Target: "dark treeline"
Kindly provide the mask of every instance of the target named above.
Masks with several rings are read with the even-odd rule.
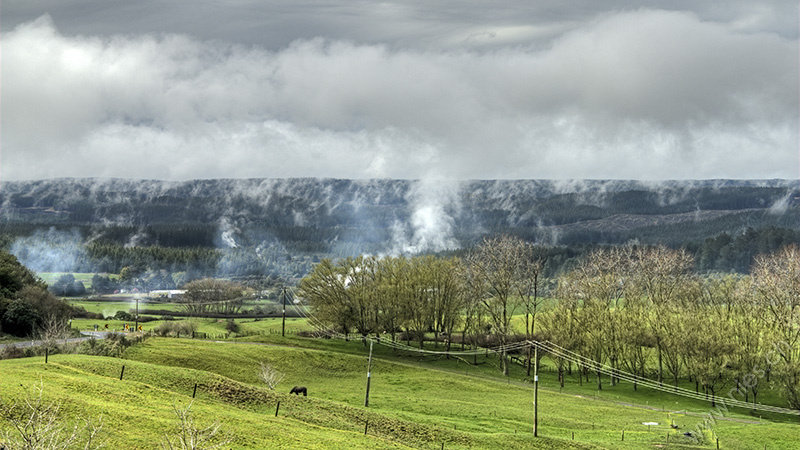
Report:
[[[289,280],[298,280],[308,273],[313,265],[323,258],[337,258],[360,253],[364,246],[354,245],[340,245],[334,253],[325,242],[297,240],[288,240],[290,233],[284,233],[287,240],[262,241],[258,246],[242,246],[228,249],[203,246],[128,245],[112,240],[96,240],[86,243],[78,232],[78,239],[66,241],[54,234],[42,234],[35,237],[38,245],[11,245],[15,242],[26,242],[20,226],[15,227],[21,238],[11,234],[0,234],[0,248],[14,252],[17,257],[35,268],[37,260],[46,257],[35,253],[47,251],[46,259],[54,260],[54,267],[36,267],[40,271],[61,271],[118,274],[125,266],[138,275],[151,271],[183,272],[190,274],[190,279],[212,276],[237,277],[269,276]],[[746,228],[740,233],[723,232],[714,236],[669,247],[687,250],[694,258],[696,270],[703,273],[724,272],[748,273],[757,255],[775,251],[788,244],[800,244],[800,230],[768,226],[761,228]],[[545,275],[552,276],[569,269],[581,255],[612,244],[576,243],[572,245],[538,245],[546,254]],[[537,243],[535,233],[519,233],[507,233]],[[469,248],[440,253],[458,256],[468,253]],[[128,228],[111,232],[124,238]],[[382,253],[377,243],[368,253]],[[621,239],[617,244],[642,241]],[[176,227],[175,233],[179,234],[186,227]],[[301,228],[299,234],[310,234]]]
[[[206,248],[183,248],[152,246],[133,246],[129,247],[113,244],[105,244],[91,243],[86,246],[87,259],[86,264],[87,272],[98,272],[119,273],[123,267],[130,267],[136,274],[147,270],[166,270],[172,272],[189,272],[207,275],[215,274],[222,255],[218,250]]]
[[[336,180],[328,179],[151,181],[130,180],[60,179],[4,183],[0,196],[0,248],[10,250],[33,269],[42,272],[97,272],[118,273],[126,266],[137,272],[163,270],[200,276],[271,276],[297,281],[321,258],[342,258],[363,254],[398,254],[396,243],[414,239],[413,217],[429,196],[420,182],[405,180]],[[780,180],[751,182],[723,180],[649,183],[619,181],[472,180],[445,187],[448,194],[440,213],[452,227],[438,232],[465,250],[479,245],[484,236],[510,235],[550,249],[545,270],[549,277],[569,268],[576,258],[596,248],[633,242],[687,250],[694,256],[698,270],[748,272],[755,255],[797,241],[800,218],[796,185]]]
[[[749,272],[757,256],[763,254],[772,253],[785,246],[791,244],[800,245],[800,230],[771,227],[759,229],[748,228],[744,233],[737,235],[722,233],[712,238],[707,239],[697,247],[689,246],[695,257],[697,268],[702,272],[736,272],[744,274]]]

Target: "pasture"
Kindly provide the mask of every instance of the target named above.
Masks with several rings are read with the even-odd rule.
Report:
[[[24,387],[41,380],[48,398],[61,400],[67,417],[104,417],[103,435],[110,447],[153,448],[175,425],[173,405],[188,405],[197,383],[196,399],[192,407],[198,424],[210,424],[216,417],[233,437],[230,448],[412,448],[447,449],[584,448],[715,448],[717,436],[723,449],[795,448],[799,428],[795,417],[760,418],[745,411],[730,411],[713,426],[714,436],[707,432],[706,443],[698,444],[668,426],[673,421],[684,430],[696,425],[711,409],[710,404],[640,388],[636,391],[627,383],[597,391],[591,382],[580,385],[573,374],[561,390],[545,357],[540,375],[539,438],[532,437],[533,390],[521,366],[513,366],[509,378],[500,376],[494,355],[480,355],[476,367],[456,357],[430,356],[374,345],[369,408],[364,407],[368,347],[357,341],[306,338],[293,335],[281,338],[280,320],[242,321],[241,327],[264,331],[278,327],[279,331],[222,342],[195,339],[151,338],[126,350],[121,358],[63,355],[52,355],[47,365],[41,357],[0,361],[2,397],[18,397]],[[276,391],[269,391],[256,373],[262,361],[286,374]],[[288,396],[288,390],[295,385],[308,386],[309,397]],[[297,319],[295,326],[309,326]],[[277,401],[282,403],[276,418]]]

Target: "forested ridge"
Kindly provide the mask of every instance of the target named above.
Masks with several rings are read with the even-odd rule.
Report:
[[[3,183],[0,192],[0,245],[36,271],[119,272],[124,266],[143,273],[149,270],[189,273],[188,278],[216,275],[231,277],[268,275],[296,281],[322,258],[338,258],[366,254],[403,254],[422,253],[457,254],[479,243],[484,236],[509,235],[549,248],[548,274],[556,273],[574,262],[576,257],[595,247],[633,242],[683,248],[694,256],[697,271],[748,271],[755,255],[771,251],[789,243],[800,243],[800,212],[796,182],[780,180],[745,181],[727,180],[650,182],[622,181],[480,180],[453,182],[402,180],[270,179],[166,181],[111,179],[56,179]]]

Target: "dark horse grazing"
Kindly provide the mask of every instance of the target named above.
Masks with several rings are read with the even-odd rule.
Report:
[[[291,389],[291,390],[289,394],[295,394],[299,396],[302,393],[303,396],[307,396],[307,388],[303,386],[296,386]]]

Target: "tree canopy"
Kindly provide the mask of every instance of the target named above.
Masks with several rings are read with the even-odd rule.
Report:
[[[0,332],[21,337],[32,335],[49,319],[57,321],[68,320],[71,311],[71,307],[47,291],[47,285],[30,270],[19,262],[15,256],[4,251],[0,251]]]

